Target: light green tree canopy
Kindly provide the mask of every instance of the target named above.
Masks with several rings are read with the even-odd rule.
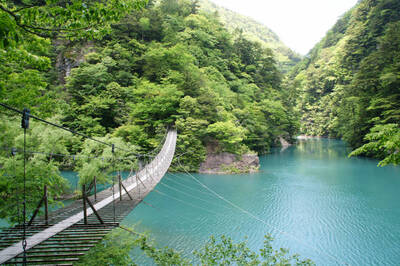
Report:
[[[23,39],[23,34],[28,33],[43,37],[61,37],[73,39],[80,38],[95,38],[103,36],[110,28],[110,23],[115,22],[119,20],[134,8],[138,9],[145,6],[148,0],[102,0],[98,1],[82,0],[22,0],[16,1],[0,0],[0,48],[2,48],[14,45]]]
[[[384,166],[390,164],[396,165],[400,164],[400,127],[396,124],[388,124],[384,125],[377,125],[371,129],[370,133],[366,134],[365,140],[369,142],[354,151],[348,156],[367,155],[374,154],[378,154],[380,158],[384,158],[379,162],[379,166]]]

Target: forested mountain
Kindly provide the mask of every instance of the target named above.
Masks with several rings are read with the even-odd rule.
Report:
[[[132,12],[112,25],[106,34],[91,40],[57,38],[57,33],[47,38],[21,31],[24,41],[1,49],[1,101],[19,109],[29,107],[32,113],[92,136],[106,136],[104,140],[117,142],[143,153],[155,149],[167,126],[175,126],[179,132],[177,154],[186,153],[179,159],[190,171],[197,171],[206,154],[206,146],[211,144],[214,152],[229,152],[239,155],[250,152],[266,153],[280,136],[290,139],[298,128],[296,118],[289,102],[288,91],[281,87],[282,76],[276,65],[273,52],[259,44],[247,39],[242,32],[230,33],[219,20],[219,16],[201,11],[196,1],[182,0],[166,0],[158,2],[150,1],[145,9]],[[14,131],[19,119],[14,118],[15,125],[9,124],[7,116],[2,113],[2,139],[7,140],[7,147],[20,146],[21,134]],[[96,147],[84,147],[78,140],[60,137],[56,142],[60,152],[69,154],[94,151]],[[95,168],[101,172],[100,167],[81,162],[76,167],[83,177]],[[65,167],[72,162],[60,162]],[[52,147],[38,147],[50,151]]]
[[[200,4],[201,10],[211,13],[217,13],[222,23],[227,27],[230,32],[234,32],[238,30],[242,31],[244,36],[249,40],[259,42],[266,48],[270,48],[274,53],[278,68],[285,73],[289,71],[293,66],[301,60],[301,56],[294,52],[283,43],[275,33],[266,26],[249,17],[237,13],[217,5],[208,0],[199,0],[198,3]]]
[[[298,96],[298,106],[302,113],[301,130],[304,134],[344,138],[352,147],[358,147],[374,139],[377,132],[393,132],[398,127],[400,114],[400,0],[365,0],[359,2],[355,7],[342,16],[321,42],[317,44],[296,68],[292,72],[289,79]],[[386,152],[371,143],[369,149],[363,152],[373,156],[384,157],[389,150],[396,153],[395,142],[390,142],[386,145],[391,146]]]

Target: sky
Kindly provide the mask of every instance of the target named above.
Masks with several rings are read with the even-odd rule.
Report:
[[[263,24],[275,32],[284,43],[292,49],[300,54],[305,55],[318,42],[324,37],[326,33],[344,13],[356,4],[358,0],[244,0],[210,0],[218,5],[225,7],[231,10],[250,17]]]

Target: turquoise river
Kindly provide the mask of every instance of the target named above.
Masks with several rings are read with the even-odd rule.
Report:
[[[186,256],[190,257],[193,250],[199,248],[208,240],[210,235],[218,236],[223,234],[242,241],[246,236],[250,247],[256,251],[262,246],[264,234],[271,233],[275,239],[274,247],[285,247],[305,258],[310,258],[319,265],[400,265],[400,168],[391,166],[382,168],[377,166],[377,160],[357,158],[347,158],[348,150],[342,141],[322,139],[311,139],[300,143],[283,151],[276,150],[271,154],[261,157],[261,168],[259,173],[240,175],[202,175],[168,174],[151,194],[145,198],[145,203],[140,204],[124,221],[125,225],[133,226],[140,232],[148,231],[160,246],[168,246],[179,250]],[[209,188],[240,208],[233,207],[211,193],[194,180],[195,177]],[[149,264],[142,257],[138,262]]]
[[[148,232],[160,247],[167,246],[182,252],[185,257],[191,258],[194,250],[198,249],[208,241],[210,235],[218,236],[223,235],[229,236],[238,241],[247,239],[250,248],[256,251],[262,247],[264,235],[270,233],[275,239],[272,246],[288,248],[292,254],[297,252],[303,258],[310,258],[319,265],[400,265],[400,167],[377,167],[378,161],[364,158],[346,158],[349,150],[342,141],[325,139],[312,139],[303,141],[285,150],[275,150],[270,154],[260,158],[261,167],[260,172],[253,174],[235,175],[167,174],[160,183],[133,212],[126,217],[122,224],[134,227],[137,232]],[[74,172],[63,172],[64,176],[70,181],[72,190],[77,187],[77,178]],[[152,263],[142,255],[135,253],[135,262],[141,265],[147,265]],[[209,190],[200,185],[196,180],[205,185]],[[3,220],[0,225],[6,225]]]
[[[323,139],[305,140],[285,150],[275,150],[270,154],[260,158],[261,167],[260,172],[253,174],[235,175],[167,174],[158,185],[133,212],[126,217],[122,224],[134,227],[137,232],[148,232],[159,246],[169,246],[181,252],[190,259],[194,250],[198,249],[208,241],[210,235],[218,236],[227,235],[238,241],[247,239],[250,248],[256,251],[262,247],[264,235],[270,232],[275,239],[272,246],[288,248],[291,253],[298,253],[303,258],[310,258],[319,265],[400,265],[400,167],[377,167],[378,161],[364,158],[346,158],[349,150],[342,141]],[[77,175],[72,172],[63,172],[64,176],[72,183],[72,189],[77,188]],[[135,253],[135,262],[141,265],[148,265],[152,263],[142,255]],[[0,221],[0,225],[5,226],[4,221]],[[204,184],[209,190],[199,184]]]

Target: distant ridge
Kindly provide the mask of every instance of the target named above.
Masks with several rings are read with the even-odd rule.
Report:
[[[272,49],[275,55],[279,67],[282,72],[286,73],[301,60],[301,56],[293,51],[288,47],[279,39],[278,35],[271,30],[266,26],[249,17],[240,14],[220,6],[219,6],[208,0],[200,0],[199,3],[202,10],[213,13],[217,12],[221,20],[231,32],[235,31],[237,29],[242,30],[244,35],[250,40],[260,42],[265,47]]]

